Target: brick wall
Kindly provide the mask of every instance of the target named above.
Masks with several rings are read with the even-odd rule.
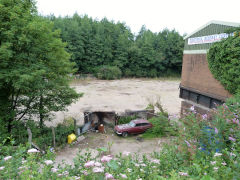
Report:
[[[231,94],[227,91],[224,88],[220,83],[220,82],[215,79],[211,73],[208,67],[207,59],[206,54],[184,54],[183,57],[182,75],[181,80],[181,85],[185,87],[194,89],[198,91],[209,95],[213,95],[213,97],[219,97],[224,100],[225,99],[231,96]]]

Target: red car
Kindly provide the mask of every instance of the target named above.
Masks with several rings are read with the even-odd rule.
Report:
[[[139,134],[145,132],[147,129],[152,128],[153,125],[148,121],[144,119],[138,119],[134,120],[130,121],[131,122],[127,124],[123,124],[115,126],[114,131],[115,129],[116,134],[121,135],[124,137],[127,137],[129,133],[130,134]]]

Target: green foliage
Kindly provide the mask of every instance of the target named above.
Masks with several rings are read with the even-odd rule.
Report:
[[[137,118],[137,116],[121,116],[118,121],[118,124],[126,124],[133,120]]]
[[[239,62],[240,56],[240,45],[239,47],[240,42],[239,29],[235,31],[235,35],[214,44],[210,49],[208,53],[208,61],[209,67],[211,71],[215,78],[221,82],[221,83],[225,88],[227,90],[231,93],[234,94],[239,90],[240,90],[240,76],[239,78],[240,70],[240,60]]]
[[[120,79],[122,74],[121,70],[116,66],[101,66],[97,68],[95,72],[96,77],[100,79],[109,80]]]
[[[170,121],[166,115],[167,114],[162,113],[158,113],[157,116],[150,119],[149,118],[149,122],[153,124],[153,127],[147,130],[145,134],[143,134],[143,137],[158,137],[169,136],[173,136],[177,135],[177,128],[176,124],[172,122],[170,124]]]
[[[52,179],[84,179],[88,180],[108,179],[108,176],[117,179],[144,179],[149,180],[154,179],[158,180],[167,179],[199,179],[203,180],[222,179],[239,179],[240,163],[239,124],[239,108],[240,98],[237,96],[228,100],[224,106],[221,106],[215,111],[212,122],[206,121],[205,116],[201,117],[196,114],[194,108],[191,108],[189,112],[182,121],[182,125],[179,128],[179,136],[162,146],[161,151],[146,155],[133,154],[126,152],[114,156],[110,154],[104,157],[100,154],[99,156],[92,155],[89,151],[84,153],[80,152],[74,160],[74,166],[70,166],[62,164],[57,169],[53,169],[54,163],[50,161],[46,165],[46,160],[53,160],[53,154],[48,152],[45,156],[38,153],[27,153],[29,147],[19,146],[14,148],[11,137],[8,147],[5,140],[0,146],[0,179]],[[203,137],[201,130],[205,125],[213,128],[218,127],[218,134],[223,134],[226,138],[230,135],[236,139],[234,141],[224,138],[226,145],[218,154],[215,150],[207,152],[201,149],[200,139],[210,137]],[[220,118],[224,119],[228,125],[224,126],[226,129],[221,129],[223,121],[219,121]],[[103,148],[98,151],[106,153],[106,149]],[[95,172],[96,170],[101,172]]]
[[[55,29],[61,29],[61,36],[64,42],[67,42],[67,51],[72,54],[71,61],[75,62],[79,73],[87,74],[94,73],[95,68],[103,65],[110,66],[117,66],[123,73],[123,77],[160,77],[175,74],[180,75],[182,63],[182,53],[184,44],[183,37],[179,35],[179,33],[174,30],[171,31],[166,29],[158,33],[153,33],[144,27],[142,27],[138,35],[134,36],[128,27],[123,23],[119,23],[110,22],[105,18],[100,21],[93,20],[87,16],[80,16],[74,13],[73,17],[59,17],[57,18],[53,16],[47,17],[54,22]],[[167,72],[171,70],[171,74]]]
[[[1,41],[0,46],[0,116],[1,126],[10,134],[17,125],[18,121],[24,120],[25,124],[34,114],[38,118],[40,127],[43,127],[44,121],[49,119],[50,112],[64,110],[65,107],[81,96],[73,89],[69,87],[69,74],[73,73],[73,68],[74,64],[69,61],[70,56],[65,50],[65,44],[60,40],[60,31],[53,31],[53,23],[37,15],[37,11],[33,0],[15,0],[17,1],[0,0],[0,27],[1,31],[0,36]]]

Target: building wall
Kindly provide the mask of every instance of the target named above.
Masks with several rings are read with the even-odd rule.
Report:
[[[205,94],[220,100],[224,100],[227,98],[231,96],[231,94],[227,91],[224,88],[220,83],[220,82],[215,79],[211,73],[208,67],[207,56],[206,54],[184,54],[183,57],[182,75],[181,80],[181,86],[192,89],[203,94]]]

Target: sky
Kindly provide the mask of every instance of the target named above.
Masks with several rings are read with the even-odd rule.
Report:
[[[171,30],[174,29],[182,35],[185,34],[189,34],[213,19],[214,20],[223,21],[240,23],[240,15],[239,11],[240,5],[240,0],[164,0],[36,0],[39,13],[42,15],[48,15],[53,14],[56,16],[71,16],[75,13],[82,15],[87,15],[95,19],[100,20],[105,17],[109,20],[124,22],[130,28],[133,33],[137,34],[142,26],[144,25],[153,32],[159,32],[166,28]]]

